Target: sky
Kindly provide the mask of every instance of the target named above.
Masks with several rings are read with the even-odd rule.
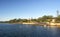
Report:
[[[60,0],[0,0],[0,21],[5,21],[16,18],[36,18],[41,17],[45,15],[49,15],[56,16],[57,13],[56,12],[58,9],[60,12]]]

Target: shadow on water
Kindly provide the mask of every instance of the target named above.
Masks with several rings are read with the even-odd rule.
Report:
[[[60,37],[59,33],[60,35],[60,28],[59,28],[55,26],[49,26],[43,27],[45,26],[40,26],[28,25],[16,24],[12,25],[14,24],[0,24],[0,37]]]

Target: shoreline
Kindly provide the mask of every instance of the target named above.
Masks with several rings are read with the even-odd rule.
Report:
[[[4,23],[7,24],[25,24],[23,25],[27,24],[25,25],[31,25],[42,26],[60,26],[60,23],[54,23],[50,22],[52,23]],[[2,22],[1,24],[3,24]]]

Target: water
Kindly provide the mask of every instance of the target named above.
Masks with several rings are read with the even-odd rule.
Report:
[[[52,27],[46,26],[48,27],[41,26],[37,26],[29,25],[17,24],[0,24],[0,37],[60,37],[60,28],[55,26],[50,26]]]

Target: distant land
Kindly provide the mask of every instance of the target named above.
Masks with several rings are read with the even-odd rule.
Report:
[[[22,18],[16,19],[12,19],[8,21],[0,21],[0,23],[12,23],[17,24],[15,23],[20,24],[38,24],[42,25],[43,23],[43,25],[46,24],[47,24],[53,21],[54,19],[54,25],[56,23],[60,23],[60,15],[59,15],[56,17],[54,17],[50,15],[49,16],[45,15],[41,17],[39,17],[36,19],[31,18],[29,19],[20,19]]]

